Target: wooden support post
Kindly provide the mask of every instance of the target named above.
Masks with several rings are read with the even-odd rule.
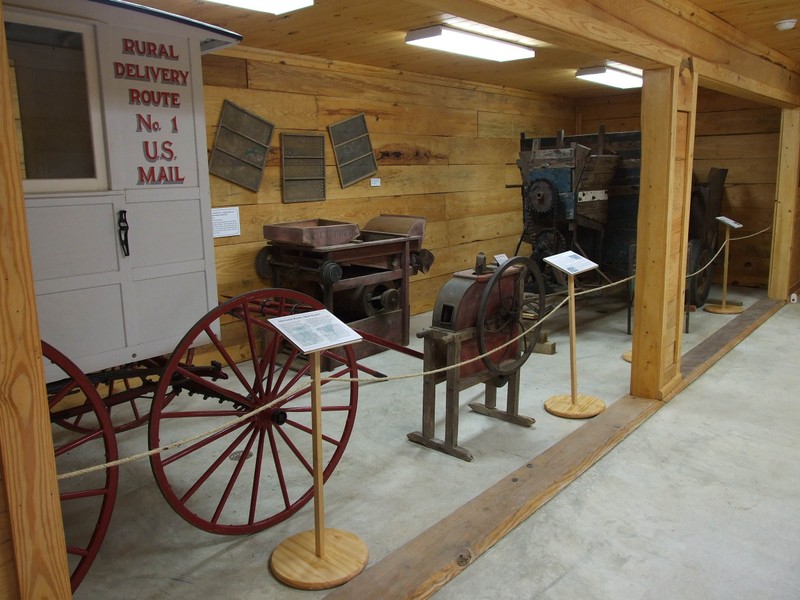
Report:
[[[631,394],[641,397],[663,399],[680,381],[680,360],[682,339],[688,230],[697,88],[697,77],[688,61],[680,67],[645,71],[642,98],[642,156],[636,264],[637,276],[634,315],[631,385]]]
[[[311,395],[312,405],[313,480],[315,529],[302,532],[286,539],[275,549],[270,558],[270,567],[276,578],[290,586],[301,589],[311,590],[332,588],[345,583],[360,573],[366,565],[368,557],[367,545],[354,534],[336,529],[325,529],[324,517],[321,391],[320,352],[313,352],[309,355],[312,377]]]
[[[0,33],[0,279],[0,420],[1,495],[7,502],[7,512],[0,509],[0,598],[71,598],[65,542],[58,489],[39,334],[25,210],[10,91],[10,79],[5,33]],[[0,22],[3,17],[0,1]]]
[[[796,216],[798,212],[798,173],[800,167],[800,107],[782,110],[774,219],[773,223],[772,242],[768,296],[773,299],[786,300],[792,287],[797,283],[797,275],[800,271],[800,260],[795,249],[795,238]]]

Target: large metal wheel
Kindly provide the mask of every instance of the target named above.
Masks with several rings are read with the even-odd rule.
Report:
[[[281,289],[268,289],[245,293],[218,306],[198,321],[179,343],[164,370],[151,412],[148,441],[152,450],[219,428],[214,432],[151,456],[151,467],[165,499],[180,516],[202,530],[224,534],[247,534],[263,530],[293,515],[313,497],[310,363],[269,322],[269,318],[325,308],[321,303],[299,292]],[[332,365],[322,386],[323,479],[327,481],[342,456],[351,433],[357,408],[358,381],[337,381],[357,378],[357,364],[350,346],[321,352],[321,363]],[[183,358],[196,344],[203,344],[192,368],[185,367]],[[225,330],[227,348],[212,328],[219,321]],[[215,368],[202,369],[203,357],[213,355]],[[269,408],[249,417],[254,411],[269,404]],[[174,393],[171,403],[165,400]]]
[[[93,465],[117,460],[117,448],[113,428],[103,403],[93,385],[74,363],[53,347],[42,342],[43,356],[62,370],[65,378],[47,385],[51,420],[55,423],[65,419],[63,411],[76,402],[82,407],[82,419],[87,426],[81,432],[54,425],[53,432],[57,472],[62,473],[73,472]],[[60,480],[59,487],[72,592],[76,590],[96,558],[108,527],[116,496],[118,480],[118,467],[111,467],[95,472]]]
[[[486,284],[479,306],[476,325],[479,352],[487,369],[500,376],[508,376],[524,364],[532,352],[539,338],[541,326],[537,325],[517,341],[508,343],[532,326],[523,322],[523,313],[528,312],[540,317],[544,315],[546,298],[541,274],[534,261],[526,257],[518,256],[510,259],[498,268]],[[487,354],[496,347],[497,351]]]

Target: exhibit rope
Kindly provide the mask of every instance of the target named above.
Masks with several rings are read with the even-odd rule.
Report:
[[[208,430],[187,438],[117,460],[57,475],[57,480],[64,480],[115,467],[146,458],[187,444],[202,439],[251,419],[256,415],[272,407],[290,397],[306,385],[298,385],[283,395],[241,416]],[[334,381],[344,383],[372,383],[415,378],[436,374],[458,368],[484,358],[518,341],[528,335],[533,329],[538,328],[568,302],[569,298],[565,297],[541,318],[536,320],[536,324],[524,330],[514,338],[482,354],[455,364],[423,372],[372,378],[328,378],[322,377],[321,381]],[[577,291],[576,296],[599,292],[628,282],[636,278],[634,274],[627,277],[600,287]],[[695,276],[709,268],[725,247],[724,241],[714,256],[695,272],[687,275],[687,279]],[[730,239],[730,241],[744,240],[762,234],[772,228],[768,227],[755,233]]]

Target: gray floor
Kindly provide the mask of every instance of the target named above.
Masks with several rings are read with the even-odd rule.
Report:
[[[800,598],[800,476],[794,462],[798,449],[800,370],[795,370],[800,307],[789,304],[592,468],[436,594],[435,600],[455,599]],[[405,434],[420,428],[421,380],[411,379],[362,385],[355,430],[343,458],[325,488],[326,525],[358,534],[368,545],[372,565],[582,424],[548,415],[541,406],[549,396],[569,392],[568,326],[565,309],[548,321],[549,336],[559,350],[554,356],[533,355],[524,367],[521,412],[537,419],[533,428],[523,428],[470,413],[465,404],[478,398],[479,387],[462,392],[460,442],[476,456],[470,464],[408,442]],[[242,537],[217,536],[196,529],[177,516],[163,500],[145,460],[121,467],[119,499],[100,555],[74,598],[81,599],[114,598],[158,599],[167,598],[323,598],[328,591],[299,591],[282,585],[271,576],[267,564],[271,551],[287,537],[314,526],[311,506],[263,533]],[[624,303],[618,299],[584,297],[579,303],[577,348],[580,391],[612,402],[628,391],[629,365],[618,357],[630,347]],[[365,360],[367,364],[390,375],[421,372],[421,361],[391,351]],[[684,352],[733,318],[701,312],[691,315]],[[145,449],[145,430],[135,430],[119,435],[120,455],[127,456]],[[734,287],[728,297],[750,305],[764,292]],[[429,314],[412,318],[412,333],[430,324]]]

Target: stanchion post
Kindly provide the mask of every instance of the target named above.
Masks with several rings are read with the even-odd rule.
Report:
[[[276,547],[270,558],[269,564],[272,572],[277,579],[292,587],[309,590],[328,589],[345,583],[360,573],[366,565],[368,558],[368,549],[365,543],[353,533],[325,527],[324,510],[324,475],[322,441],[322,410],[320,349],[333,347],[354,341],[349,334],[361,338],[326,310],[313,311],[270,320],[294,344],[308,356],[311,376],[311,392],[312,468],[314,515],[314,529],[291,536]],[[308,332],[320,336],[319,331],[329,332],[339,329],[339,337],[334,337],[328,344],[313,348],[305,348],[298,344],[292,334],[307,333],[303,338],[309,337]]]
[[[548,263],[567,274],[568,278],[570,357],[570,371],[571,391],[570,395],[563,394],[554,396],[545,401],[544,406],[549,413],[565,418],[580,419],[593,417],[605,410],[605,404],[602,399],[595,397],[578,393],[577,373],[576,328],[575,286],[574,279],[577,274],[596,268],[596,264],[571,251],[545,258]]]
[[[728,306],[727,301],[728,274],[729,266],[730,232],[732,228],[737,228],[742,227],[742,225],[726,217],[717,217],[717,219],[725,225],[725,242],[723,268],[723,277],[721,297],[721,304],[713,304],[709,303],[704,306],[705,311],[717,314],[738,314],[743,311],[743,307],[734,305]]]
[[[312,352],[309,358],[312,372],[311,403],[312,402],[313,475],[314,497],[315,539],[316,557],[324,558],[325,548],[324,497],[323,486],[323,466],[322,443],[321,382],[320,352]]]

